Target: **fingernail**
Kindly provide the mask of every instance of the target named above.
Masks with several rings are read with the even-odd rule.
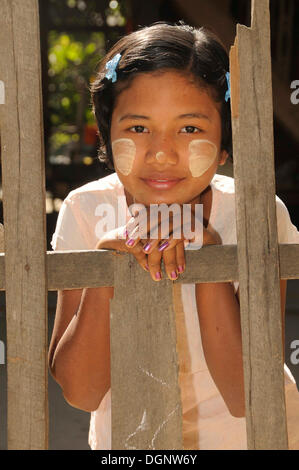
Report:
[[[133,246],[135,241],[134,239],[129,239],[126,243],[127,246]]]
[[[161,251],[165,249],[169,244],[170,243],[166,241],[161,245],[160,246],[158,250],[159,251]]]
[[[155,278],[158,280],[162,279],[161,278],[161,274],[162,273],[158,272],[155,274]]]
[[[148,272],[149,271],[149,267],[147,263],[145,266],[145,268]]]
[[[174,271],[171,272],[171,277],[172,279],[176,279],[177,277],[177,273]]]
[[[151,244],[150,243],[146,243],[144,246],[143,250],[146,252],[148,252],[150,250],[151,246]]]
[[[184,272],[184,266],[180,265],[178,267],[178,272],[180,273]]]

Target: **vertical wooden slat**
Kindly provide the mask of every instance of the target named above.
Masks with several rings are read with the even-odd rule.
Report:
[[[38,4],[37,0],[0,0],[0,79],[5,85],[5,103],[0,106],[0,121],[4,209],[6,298],[7,330],[8,416],[8,449],[47,449],[48,414],[47,409],[47,303],[46,254],[45,185],[43,135],[41,96],[41,79]]]
[[[236,188],[236,204],[240,292],[246,400],[247,436],[249,449],[286,449],[288,444],[285,411],[280,300],[279,267],[276,214],[273,139],[273,120],[270,41],[269,0],[253,0],[252,9],[252,28],[237,25],[237,41],[231,51],[233,137],[234,165],[234,172]]]
[[[145,450],[182,449],[182,418],[180,393],[178,383],[178,371],[176,347],[176,334],[171,281],[164,280],[154,284],[148,273],[144,272],[131,255],[118,256],[115,262],[114,297],[111,307],[111,377],[112,399],[112,449],[141,449]]]

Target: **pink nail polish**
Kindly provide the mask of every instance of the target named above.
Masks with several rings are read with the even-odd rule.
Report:
[[[165,249],[169,244],[170,243],[166,241],[162,244],[161,244],[158,250],[159,251],[161,251]]]
[[[177,279],[177,273],[174,271],[172,271],[171,274],[171,278],[173,279]]]
[[[148,252],[150,250],[151,246],[151,244],[150,243],[146,243],[144,246],[143,250],[146,252]]]
[[[127,246],[133,246],[135,241],[134,239],[129,239],[126,243]]]
[[[180,265],[179,267],[178,265],[178,272],[180,273],[184,272],[184,267]]]
[[[157,272],[155,276],[156,279],[159,280],[161,279],[161,273],[159,272]]]

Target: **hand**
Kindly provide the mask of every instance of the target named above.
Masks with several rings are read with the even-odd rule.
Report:
[[[128,239],[126,235],[131,226],[131,219],[128,224],[124,226],[120,227],[106,233],[96,244],[95,249],[111,249],[123,252],[131,253],[134,255],[138,262],[144,270],[149,271],[147,264],[147,257],[143,250],[143,243],[136,243],[132,248],[125,243]]]
[[[167,275],[170,280],[178,279],[178,275],[185,271],[185,243],[188,244],[191,240],[187,239],[181,234],[182,225],[181,220],[176,220],[176,227],[173,226],[173,220],[171,219],[169,225],[169,236],[165,239],[165,229],[161,219],[155,229],[156,229],[155,238],[150,238],[150,228],[147,217],[146,224],[141,225],[136,223],[136,219],[132,217],[126,226],[118,228],[106,234],[97,244],[96,249],[103,249],[108,248],[133,254],[143,269],[149,272],[154,281],[159,281],[162,279],[161,266],[161,260],[163,259],[165,270]],[[201,228],[203,232],[202,245],[211,244],[221,244],[221,240],[218,239],[205,228],[201,224]],[[175,228],[180,230],[181,237],[178,237],[178,232],[175,232]],[[194,216],[191,223],[194,228]],[[168,220],[167,222],[167,233],[168,231]]]

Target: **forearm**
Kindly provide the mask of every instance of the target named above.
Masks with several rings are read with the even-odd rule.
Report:
[[[196,294],[197,304],[203,348],[207,365],[216,385],[225,401],[232,415],[237,416],[244,416],[245,412],[244,395],[244,386],[242,352],[242,344],[239,303],[234,293],[233,287],[231,283],[202,283],[196,285]]]
[[[62,388],[66,400],[75,407],[89,411],[96,409],[110,386],[110,335],[109,312],[109,300],[106,295],[103,299],[103,288],[88,288],[83,290],[80,307],[77,313],[72,319],[56,347],[51,366],[51,370],[55,378]]]

